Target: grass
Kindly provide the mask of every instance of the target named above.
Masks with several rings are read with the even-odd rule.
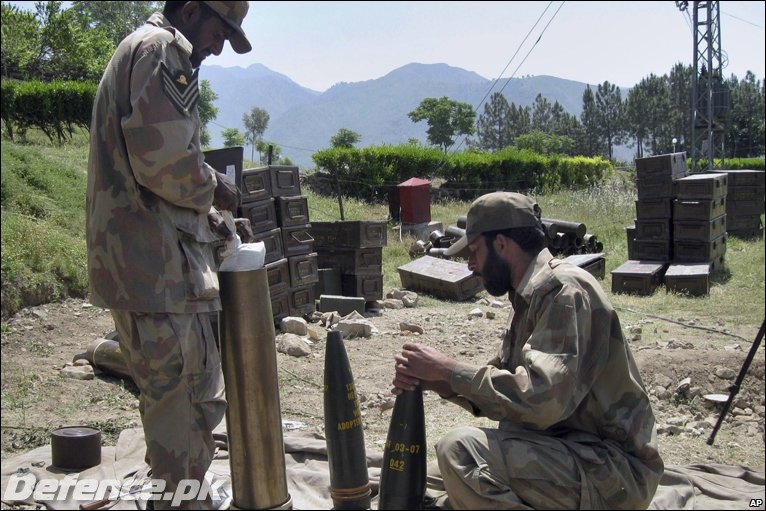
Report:
[[[26,144],[2,141],[2,310],[4,319],[21,307],[72,296],[85,297],[87,290],[84,232],[85,174],[87,165],[88,133],[79,131],[72,141],[63,146],[54,145],[31,130]],[[760,324],[764,316],[764,239],[746,240],[730,237],[727,246],[725,271],[713,278],[709,296],[692,298],[659,289],[651,296],[643,297],[611,293],[611,271],[627,260],[627,242],[625,227],[633,224],[635,215],[635,191],[632,174],[620,170],[608,185],[586,190],[566,191],[548,195],[533,194],[542,208],[543,217],[580,222],[603,244],[606,261],[606,276],[602,284],[616,307],[670,317],[716,314],[744,324]],[[406,237],[400,240],[393,225],[389,224],[387,245],[383,249],[384,292],[402,286],[396,268],[410,261],[409,250],[414,238]],[[343,197],[344,220],[387,220],[389,206],[385,203],[370,204]],[[340,209],[337,198],[317,195],[306,188],[301,192],[308,197],[310,219],[314,221],[340,220]],[[469,203],[457,201],[439,201],[431,204],[431,219],[441,223],[444,231],[467,212]],[[423,303],[431,305],[440,301],[423,295]],[[245,161],[245,167],[255,164]]]

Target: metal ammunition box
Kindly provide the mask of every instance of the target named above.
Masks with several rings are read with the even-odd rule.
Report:
[[[299,171],[298,167],[292,166],[272,165],[268,167],[270,176],[271,188],[273,197],[293,196],[297,196],[301,195],[300,190],[300,184]]]
[[[265,265],[264,266],[267,272],[267,278],[269,287],[269,291],[271,295],[282,293],[287,291],[291,287],[290,278],[289,267],[287,258],[283,258]]]
[[[662,282],[663,276],[667,266],[666,262],[637,260],[628,260],[617,268],[611,271],[613,293],[622,293],[642,295],[651,295]]]
[[[668,219],[661,220],[659,219],[647,220],[635,219],[635,226],[636,229],[635,236],[637,240],[670,240],[672,236],[672,222]]]
[[[605,262],[604,253],[596,253],[592,254],[587,254],[571,255],[565,258],[564,261],[571,263],[584,269],[598,279],[603,279],[605,275]]]
[[[310,232],[315,241],[314,246],[317,249],[365,248],[386,246],[387,240],[387,226],[385,221],[336,221],[334,222],[312,222]]]
[[[669,175],[675,179],[688,175],[688,169],[685,152],[678,152],[635,159],[636,173],[638,178],[660,174]]]
[[[712,220],[707,221],[703,220],[676,220],[673,224],[673,237],[674,241],[684,240],[699,241],[711,241],[725,233],[727,229],[727,216],[724,214]]]
[[[294,288],[316,283],[319,279],[318,275],[317,256],[316,252],[287,258],[289,267],[290,286]]]
[[[366,301],[371,301],[378,300],[383,298],[383,274],[342,274],[341,279],[342,294],[346,296],[353,296],[364,297]]]
[[[367,248],[359,249],[318,250],[319,266],[323,268],[328,268],[332,267],[337,268],[343,273],[368,274],[378,274],[382,272],[382,247]]]
[[[290,196],[288,197],[276,197],[276,209],[279,220],[279,226],[286,227],[301,225],[305,225],[309,223],[309,216],[307,196]]]
[[[726,234],[724,234],[710,241],[674,240],[674,262],[705,262],[720,260],[726,252]]]
[[[766,184],[766,172],[760,170],[738,169],[725,169],[723,170],[707,170],[706,173],[725,173],[728,177],[728,187],[758,187],[763,188]]]
[[[203,151],[205,162],[219,172],[223,173],[233,181],[240,190],[242,187],[243,156],[243,146],[232,147]]]
[[[288,293],[290,308],[290,314],[300,316],[309,315],[316,311],[316,302],[314,286],[313,285],[303,286],[295,288],[291,288]]]
[[[636,219],[640,220],[655,219],[668,219],[672,218],[673,199],[669,197],[662,198],[648,198],[635,201]]]
[[[676,197],[679,199],[714,199],[725,198],[727,193],[727,175],[719,173],[714,174],[710,173],[701,173],[681,178],[676,181]]]
[[[636,180],[637,196],[639,200],[654,198],[673,198],[676,194],[676,190],[675,185],[677,181],[673,179],[670,175],[660,175],[654,176],[650,179],[646,178],[642,179],[638,178]]]
[[[341,316],[345,316],[355,311],[361,314],[365,313],[366,302],[364,297],[356,297],[337,295],[330,295],[324,294],[319,296],[319,312],[328,312],[337,311]]]
[[[264,264],[267,264],[276,261],[285,257],[282,244],[282,236],[280,228],[276,228],[269,231],[254,233],[254,241],[261,241],[264,243],[266,254],[265,252]]]
[[[735,200],[727,201],[726,206],[726,211],[727,215],[737,216],[758,215],[765,213],[765,206],[763,197],[758,199],[746,200]]]
[[[249,219],[253,233],[259,233],[269,231],[278,227],[274,203],[274,199],[269,197],[263,200],[241,203],[239,217]]]
[[[476,276],[468,269],[467,264],[426,255],[397,268],[402,285],[405,289],[424,292],[439,298],[461,301],[465,300],[475,295],[483,289],[483,284],[480,277]]]
[[[674,263],[668,266],[664,276],[664,282],[667,291],[672,291],[687,294],[694,296],[701,296],[709,294],[710,283],[711,263]]]
[[[710,220],[724,214],[728,214],[727,209],[727,202],[725,198],[720,198],[716,199],[700,199],[696,200],[686,199],[675,199],[673,202],[673,220]]]
[[[318,279],[315,285],[315,296],[328,295],[342,295],[341,278],[341,271],[337,268],[323,268],[319,267],[317,271],[318,275]]]
[[[272,196],[271,187],[270,176],[268,167],[260,167],[256,168],[246,169],[242,171],[241,199],[242,203],[267,199]]]
[[[672,258],[672,252],[673,246],[671,240],[646,240],[636,239],[634,242],[634,252],[637,260],[662,261],[670,261]]]
[[[310,233],[310,224],[298,226],[282,227],[282,243],[284,254],[287,257],[308,253],[313,251],[314,240]]]

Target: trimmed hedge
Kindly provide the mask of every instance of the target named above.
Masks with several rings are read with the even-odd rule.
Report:
[[[38,81],[19,82],[4,80],[0,84],[0,98],[1,114],[7,136],[12,140],[16,133],[23,138],[30,127],[36,127],[45,133],[52,142],[56,139],[60,143],[70,138],[76,126],[89,128],[93,104],[98,84],[91,82],[67,81],[55,81],[47,83]]]

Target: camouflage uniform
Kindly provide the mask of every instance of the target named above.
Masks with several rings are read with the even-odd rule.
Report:
[[[199,96],[197,76],[189,61],[193,45],[159,13],[155,13],[146,23],[122,41],[108,65],[98,89],[92,116],[86,211],[90,298],[93,304],[111,309],[128,364],[141,395],[141,412],[153,477],[165,478],[171,491],[179,479],[203,477],[209,465],[213,449],[212,430],[226,413],[220,360],[209,323],[209,314],[221,309],[211,243],[220,238],[210,230],[207,215],[211,210],[217,181],[213,169],[205,163],[199,140],[200,122],[196,104]]]
[[[624,338],[619,320],[597,280],[580,268],[552,257],[546,248],[531,263],[516,290],[508,293],[513,306],[504,340],[497,357],[479,369],[460,363],[452,375],[451,386],[458,396],[451,399],[475,414],[500,421],[497,429],[459,428],[444,436],[437,444],[437,459],[451,505],[456,508],[572,508],[637,509],[649,506],[664,468],[657,449],[654,416],[638,370]]]

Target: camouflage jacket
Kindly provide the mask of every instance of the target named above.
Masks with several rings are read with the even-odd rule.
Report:
[[[199,92],[197,76],[190,63],[191,43],[159,13],[155,13],[147,22],[121,42],[110,61],[98,87],[91,120],[86,207],[86,232],[91,300],[95,305],[116,309],[145,312],[194,313],[221,309],[210,242],[218,239],[208,224],[207,215],[211,209],[217,181],[213,169],[205,163],[199,140],[200,122],[197,107]]]
[[[452,388],[473,413],[498,420],[500,429],[528,428],[566,439],[577,449],[577,444],[606,445],[626,453],[638,464],[629,468],[638,479],[651,482],[646,490],[650,499],[663,471],[663,464],[657,449],[654,415],[638,369],[624,337],[618,317],[598,281],[587,271],[553,257],[545,248],[530,264],[517,289],[508,293],[513,306],[504,338],[497,356],[485,366],[478,368],[460,364],[452,375]],[[598,488],[605,499],[610,489]]]

